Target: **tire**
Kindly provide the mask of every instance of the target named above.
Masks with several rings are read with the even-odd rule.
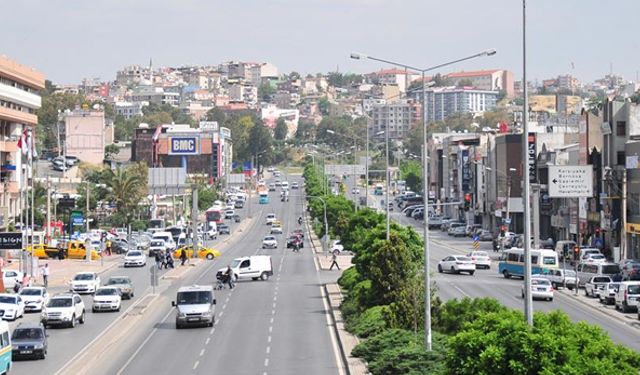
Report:
[[[76,324],[76,320],[75,315],[73,315],[70,323],[69,324],[70,327],[73,328],[74,328]]]
[[[82,314],[79,320],[80,325],[81,324],[84,324],[85,322],[85,311],[83,310]]]
[[[253,282],[254,281],[256,281],[260,278],[258,277],[252,277]]]
[[[587,289],[585,287],[585,296],[589,297],[589,294]]]
[[[456,274],[454,273],[459,273],[454,269],[456,268],[452,266],[450,270],[450,272]]]
[[[264,272],[260,275],[260,279],[263,281],[267,281],[269,277],[269,275],[265,272]]]
[[[209,260],[213,260],[214,258],[213,254],[209,253],[206,255],[206,259]]]
[[[437,268],[439,273],[442,273],[443,271],[441,265],[437,265],[439,266]]]
[[[96,309],[94,308],[92,308],[92,313],[96,313]]]
[[[525,297],[523,290],[521,293],[521,298],[524,299]]]
[[[133,292],[129,295],[128,299],[130,299],[134,297],[134,293]]]
[[[47,353],[47,352],[48,351],[44,350],[40,357],[40,359],[44,360],[45,358],[46,360]]]
[[[505,270],[502,272],[505,279],[507,279],[511,278],[511,276],[507,270]]]
[[[548,301],[551,302],[553,301],[553,298],[548,298]]]
[[[621,305],[621,309],[623,313],[627,313],[630,312],[630,309],[626,302],[623,302]]]
[[[471,276],[473,276],[475,271],[470,271],[469,274]]]
[[[175,326],[177,330],[178,330],[182,328],[182,324],[181,326],[177,321]]]

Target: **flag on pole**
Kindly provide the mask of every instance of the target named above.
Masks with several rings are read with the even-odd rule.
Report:
[[[160,135],[161,133],[162,126],[160,125],[158,125],[153,135],[152,139],[154,143],[157,143]]]
[[[23,155],[27,155],[28,149],[28,130],[26,127],[18,141],[17,146],[21,151]]]

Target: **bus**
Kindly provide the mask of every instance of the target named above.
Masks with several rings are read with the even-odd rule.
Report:
[[[269,202],[269,196],[267,191],[261,191],[259,194],[259,204],[268,204]]]
[[[2,320],[0,323],[0,373],[4,374],[8,374],[12,366],[12,351],[11,334],[9,329],[9,325],[6,321]]]
[[[214,205],[206,211],[206,221],[207,223],[211,222],[215,222],[217,224],[221,224],[224,220],[224,214],[223,210],[220,206],[216,205]]]
[[[374,190],[374,195],[383,195],[384,189],[384,185],[382,184],[376,184]]]
[[[509,278],[513,276],[520,277],[524,277],[524,258],[523,254],[524,250],[521,248],[512,248],[508,250],[504,250],[500,258],[498,268],[498,272],[506,278]],[[531,264],[532,274],[540,274],[551,269],[557,269],[559,264],[557,253],[553,250],[545,249],[531,249]]]

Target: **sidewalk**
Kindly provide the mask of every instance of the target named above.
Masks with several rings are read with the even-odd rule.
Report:
[[[123,260],[121,255],[105,256],[102,265],[100,260],[88,263],[84,260],[66,259],[61,261],[53,259],[38,259],[38,269],[33,272],[35,280],[32,278],[31,285],[42,285],[42,278],[40,270],[45,264],[48,264],[50,272],[48,284],[48,288],[52,288],[66,286],[71,278],[78,272],[96,272],[99,274],[105,273],[118,265]],[[19,270],[19,262],[14,262],[6,268],[8,269]]]
[[[319,269],[324,270],[329,270],[330,266],[332,262],[332,258],[331,254],[324,252],[322,245],[320,240],[315,233],[308,224],[310,220],[308,213],[305,213],[305,224],[307,227],[307,231],[309,239],[309,243],[312,250],[316,256],[317,262]],[[353,266],[352,261],[353,255],[349,254],[350,255],[339,255],[337,258],[337,262],[340,270],[343,270]]]

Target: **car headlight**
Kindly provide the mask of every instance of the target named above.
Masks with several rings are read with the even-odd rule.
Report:
[[[186,317],[185,313],[181,312],[178,312],[178,317],[182,318]]]
[[[36,343],[34,346],[35,349],[43,349],[44,347],[45,346],[41,343]]]
[[[209,311],[202,313],[202,316],[205,317],[209,317],[213,314],[212,313],[211,311]]]

